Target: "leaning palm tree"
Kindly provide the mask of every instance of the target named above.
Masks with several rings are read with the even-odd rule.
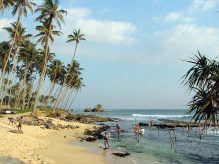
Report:
[[[48,98],[45,105],[47,106],[49,101],[50,101],[51,95],[54,89],[56,83],[58,79],[57,77],[62,73],[62,69],[64,68],[63,64],[60,60],[56,59],[57,60],[53,60],[49,66],[48,73],[49,78],[51,82],[51,85],[49,86],[48,93]]]
[[[36,29],[40,32],[39,33],[37,36],[41,38],[38,41],[42,43],[44,46],[45,55],[44,56],[44,66],[39,82],[38,89],[35,101],[32,114],[36,114],[37,112],[37,105],[39,98],[45,75],[46,72],[48,59],[47,60],[49,44],[50,40],[52,42],[54,41],[53,36],[54,35],[60,35],[60,32],[58,31],[53,31],[54,27],[55,29],[54,22],[55,20],[56,22],[61,29],[61,22],[65,23],[64,22],[64,18],[63,14],[67,14],[68,13],[64,10],[59,10],[59,5],[58,0],[44,0],[44,3],[37,8],[35,12],[39,12],[40,14],[36,19],[36,20],[41,22],[42,24],[42,26],[38,26]]]
[[[66,84],[67,77],[70,73],[70,69],[72,65],[73,67],[74,60],[76,53],[78,45],[81,40],[87,40],[84,38],[84,34],[81,34],[80,28],[79,30],[74,30],[73,33],[74,34],[68,35],[68,39],[70,39],[66,41],[69,42],[75,42],[75,46],[73,55],[70,66],[67,72],[66,76],[64,80],[64,82],[62,86],[60,91],[60,95],[64,95],[67,91],[68,87],[67,89]],[[63,100],[60,98],[64,96],[59,97],[61,96],[58,96],[57,101],[60,102]]]
[[[194,118],[195,122],[199,122],[204,121],[206,127],[210,125],[216,126],[218,122],[217,117],[219,109],[219,64],[216,60],[211,60],[206,57],[199,52],[198,53],[192,60],[186,61],[192,64],[194,64],[193,65],[185,75],[183,76],[185,85],[188,85],[189,89],[194,92],[195,92],[195,94],[189,104],[188,103],[189,109],[188,113],[194,113],[193,120]]]
[[[6,27],[2,29],[4,29],[8,32],[11,39],[12,40],[16,32],[16,36],[14,41],[14,45],[16,49],[14,54],[10,57],[12,57],[13,64],[9,74],[9,78],[13,77],[12,76],[12,72],[16,66],[17,62],[17,55],[22,44],[32,36],[31,34],[26,34],[26,29],[22,27],[21,23],[20,22],[18,26],[16,23],[12,23],[11,26],[12,27]],[[8,85],[7,83],[5,88],[8,89]],[[2,99],[0,104],[2,105]],[[4,95],[4,92],[3,93]]]
[[[35,44],[31,43],[30,41],[26,41],[23,45],[22,49],[21,49],[19,57],[20,59],[21,62],[22,60],[22,64],[21,66],[24,70],[23,81],[22,79],[23,83],[23,96],[22,94],[23,99],[22,104],[22,108],[25,108],[26,103],[25,98],[26,100],[26,93],[28,80],[27,79],[28,73],[30,72],[31,68],[33,68],[35,64],[35,62],[37,58],[38,53],[39,53],[37,49]]]

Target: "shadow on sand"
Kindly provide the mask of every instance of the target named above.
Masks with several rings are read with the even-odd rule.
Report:
[[[11,157],[7,156],[0,156],[0,163],[3,164],[10,164],[8,163],[13,164],[26,164],[24,162],[16,158]]]

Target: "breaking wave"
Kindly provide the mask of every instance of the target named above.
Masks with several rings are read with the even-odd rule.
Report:
[[[133,117],[137,117],[152,118],[183,118],[191,116],[189,115],[148,115],[136,114],[132,114]]]

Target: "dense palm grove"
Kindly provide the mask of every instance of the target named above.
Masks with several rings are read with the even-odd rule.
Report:
[[[64,23],[64,16],[68,13],[64,10],[60,10],[58,0],[44,0],[42,4],[37,4],[32,0],[0,0],[0,9],[4,15],[4,10],[11,10],[13,16],[17,16],[17,22],[12,22],[10,27],[5,27],[4,29],[10,39],[0,43],[0,67],[1,71],[0,84],[1,88],[0,101],[0,107],[4,109],[7,105],[13,108],[19,108],[23,109],[31,107],[33,115],[37,113],[38,106],[52,107],[54,111],[61,108],[67,110],[71,108],[74,98],[83,86],[83,80],[81,76],[81,71],[83,70],[75,59],[78,45],[81,40],[85,40],[84,36],[79,30],[75,30],[66,39],[67,42],[73,43],[73,55],[71,63],[66,65],[60,60],[56,59],[55,53],[51,53],[50,46],[54,41],[56,36],[62,35],[61,28],[62,23]],[[26,29],[22,24],[21,18],[26,17],[30,13],[35,14],[38,24],[36,27],[37,35],[28,34]],[[49,87],[45,88],[44,87],[46,95],[41,95],[46,79],[50,80]],[[32,41],[37,39],[36,43]]]
[[[184,81],[185,83],[188,87],[194,94],[193,98],[192,99],[188,104],[189,108],[189,113],[194,113],[193,120],[194,118],[195,122],[199,122],[204,121],[205,125],[205,127],[212,126],[217,126],[218,124],[218,118],[217,120],[219,109],[219,62],[215,60],[211,60],[206,57],[199,52],[198,53],[194,58],[193,57],[190,61],[186,61],[193,65],[189,70],[184,76]]]

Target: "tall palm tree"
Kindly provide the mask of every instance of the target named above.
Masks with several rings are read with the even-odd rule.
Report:
[[[75,42],[75,46],[73,55],[70,66],[73,66],[74,60],[76,53],[78,45],[81,40],[87,40],[84,38],[84,34],[81,34],[80,28],[79,30],[74,30],[73,33],[74,34],[68,35],[68,39],[67,42]],[[69,67],[68,73],[67,73],[60,91],[60,94],[64,95],[67,91],[68,88],[66,86],[66,82],[68,74],[69,76],[70,70],[71,67]],[[62,97],[58,97],[57,102],[59,102],[63,99],[60,99],[64,96],[60,96]]]
[[[59,74],[63,73],[62,72],[63,67],[64,69],[63,62],[60,62],[62,61],[55,59],[57,60],[53,60],[49,66],[48,73],[49,79],[50,77],[51,85],[49,87],[48,91],[49,95],[48,93],[48,98],[46,102],[46,106],[48,105],[48,101],[50,101],[51,95],[54,89],[56,83],[58,79]]]
[[[11,39],[13,39],[13,38],[16,32],[16,38],[15,36],[14,44],[16,47],[15,53],[16,54],[12,55],[13,64],[9,74],[9,78],[11,78],[12,74],[12,72],[14,69],[17,63],[16,58],[17,57],[13,57],[17,55],[21,45],[33,35],[29,34],[26,34],[26,29],[22,27],[21,23],[20,22],[18,26],[16,23],[12,23],[11,26],[12,27],[6,27],[2,29],[5,29],[9,34]],[[8,88],[8,84],[6,84],[6,89]],[[1,104],[2,106],[2,102],[1,100]]]
[[[60,36],[60,32],[52,30],[56,27],[54,27],[54,21],[56,21],[56,22],[61,29],[61,22],[65,23],[64,22],[64,18],[63,14],[67,14],[68,13],[64,10],[60,10],[58,0],[44,0],[44,3],[37,8],[36,11],[37,12],[41,13],[40,14],[36,19],[38,21],[42,22],[42,26],[38,26],[37,29],[40,33],[36,36],[38,36],[41,38],[39,40],[44,46],[45,53],[44,58],[44,66],[39,82],[38,89],[35,101],[32,114],[36,114],[37,112],[37,105],[41,90],[43,84],[44,78],[46,72],[47,66],[47,61],[48,61],[47,57],[48,55],[49,41],[53,42],[54,40],[52,36],[55,34]]]
[[[25,108],[26,96],[27,84],[28,80],[27,79],[28,73],[30,73],[31,68],[33,68],[35,64],[36,59],[37,61],[37,56],[39,52],[38,51],[35,44],[31,43],[30,41],[27,41],[23,44],[23,48],[21,49],[19,59],[20,57],[20,61],[22,61],[22,67],[24,68],[23,83],[23,89],[24,91],[22,97],[23,95],[22,108]]]
[[[76,53],[79,42],[83,40],[87,40],[84,38],[84,34],[81,33],[80,28],[79,30],[75,30],[74,29],[73,34],[68,35],[68,39],[67,42],[75,42],[75,46],[73,55],[72,60],[72,65],[76,54]]]

